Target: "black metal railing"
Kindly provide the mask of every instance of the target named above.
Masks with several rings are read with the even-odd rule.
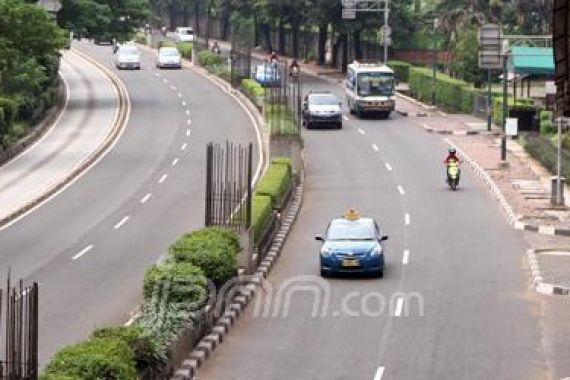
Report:
[[[24,286],[21,279],[17,287],[12,286],[9,272],[7,282],[7,287],[5,291],[0,288],[0,380],[34,380],[38,378],[38,284],[34,282],[31,286]]]
[[[225,145],[210,143],[207,147],[207,152],[205,225],[222,227],[238,231],[249,228],[251,224],[251,206],[252,190],[253,146],[251,142],[247,147],[227,141]]]

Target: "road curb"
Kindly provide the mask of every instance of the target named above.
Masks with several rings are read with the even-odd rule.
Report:
[[[451,129],[437,129],[427,124],[422,124],[422,126],[426,132],[431,133],[437,134],[446,135],[465,136],[476,135],[480,134],[480,131],[474,130],[461,130],[459,131]]]
[[[549,283],[545,283],[537,256],[541,251],[547,251],[552,249],[529,249],[527,252],[528,268],[531,276],[533,287],[535,291],[542,294],[553,295],[570,296],[570,287],[550,284]]]
[[[234,297],[231,303],[227,306],[223,315],[214,326],[210,334],[205,336],[189,355],[187,360],[184,361],[181,368],[177,370],[171,380],[190,380],[194,378],[198,370],[218,347],[222,344],[226,336],[239,318],[247,306],[255,296],[260,287],[275,265],[277,260],[281,254],[283,247],[298,216],[302,204],[304,189],[304,179],[301,175],[301,182],[296,189],[291,205],[283,219],[283,223],[279,229],[267,254],[248,283],[244,284]]]
[[[111,130],[103,142],[81,162],[75,167],[62,179],[53,185],[42,194],[35,198],[19,209],[0,219],[0,228],[22,216],[53,196],[63,189],[87,170],[93,164],[113,145],[124,130],[128,121],[130,113],[130,101],[128,91],[120,79],[111,71],[102,64],[85,54],[72,48],[70,52],[79,56],[93,65],[110,80],[117,93],[118,104],[116,116]]]
[[[396,96],[401,98],[417,106],[424,108],[427,112],[421,112],[414,114],[413,115],[417,117],[427,117],[429,116],[429,112],[432,111],[436,113],[437,115],[442,116],[447,116],[447,114],[437,109],[437,107],[428,105],[412,97],[406,95],[401,92],[397,91],[396,92]]]

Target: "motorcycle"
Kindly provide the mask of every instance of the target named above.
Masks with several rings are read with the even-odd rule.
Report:
[[[448,162],[447,167],[447,182],[451,190],[456,191],[459,184],[460,172],[459,163],[456,161],[452,160]]]
[[[294,66],[291,68],[290,75],[293,79],[298,79],[299,77],[299,73],[300,71],[298,66]]]

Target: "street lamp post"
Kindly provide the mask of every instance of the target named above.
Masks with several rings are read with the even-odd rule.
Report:
[[[433,24],[433,33],[432,40],[433,38],[432,65],[432,105],[435,106],[436,104],[436,96],[437,74],[437,64],[436,35],[436,31],[438,24],[438,20],[439,19],[435,18]]]
[[[502,124],[501,151],[501,160],[503,163],[506,162],[507,145],[506,132],[506,120],[508,116],[508,70],[507,66],[508,56],[508,52],[506,49],[503,53],[503,101]]]
[[[383,54],[384,64],[387,64],[388,58],[388,42],[390,37],[388,32],[389,28],[389,0],[385,0],[384,17],[384,29],[385,29],[383,37],[384,46],[384,50]]]

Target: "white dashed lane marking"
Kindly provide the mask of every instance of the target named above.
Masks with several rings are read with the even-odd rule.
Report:
[[[179,158],[175,158],[172,162],[171,164],[172,166],[176,166],[178,164],[179,160]]]
[[[372,146],[373,150],[377,152],[379,151],[379,147],[375,144],[372,144]]]
[[[128,222],[130,218],[129,216],[124,216],[116,225],[115,223],[114,229],[117,230],[119,229]]]
[[[145,195],[140,201],[141,204],[145,204],[152,196],[152,193],[149,193]]]
[[[186,131],[186,135],[187,137],[190,136],[191,131],[189,130],[191,129],[187,129]]]
[[[182,101],[182,106],[185,107],[186,107],[187,104],[186,101]]]
[[[393,170],[391,165],[389,163],[385,163],[385,166],[388,171],[392,171]]]
[[[405,216],[405,223],[406,225],[410,225],[411,221],[410,216],[410,214],[406,213]]]
[[[190,115],[190,110],[186,110],[185,113],[186,111],[186,115]]]
[[[183,143],[181,147],[182,152],[183,151],[186,150],[186,149],[188,145],[187,143]]]
[[[178,89],[173,85],[171,85],[171,87],[172,91],[176,91]]]
[[[398,186],[398,190],[401,195],[405,195],[405,191],[403,187],[399,185]]]
[[[403,307],[403,301],[404,301],[402,297],[399,297],[397,300],[394,316],[399,317],[402,315]]]
[[[192,120],[190,119],[188,119],[187,122],[188,125],[191,125],[192,124]]]
[[[359,128],[358,131],[361,135],[365,135],[366,133],[363,129]]]
[[[182,96],[182,93],[178,93],[177,96],[180,98],[182,98],[183,94]]]
[[[407,265],[409,262],[409,258],[410,252],[409,250],[405,250],[404,253],[402,263],[403,261],[403,265]]]
[[[163,174],[161,178],[159,179],[158,183],[161,184],[166,180],[168,176],[167,174]]]
[[[88,245],[82,250],[78,253],[72,257],[72,260],[76,260],[78,259],[93,249],[95,247],[92,245]]]
[[[349,118],[345,115],[343,115],[343,119],[346,121],[349,121]]]
[[[376,372],[374,376],[373,380],[382,380],[383,375],[385,370],[385,367],[379,367]]]

